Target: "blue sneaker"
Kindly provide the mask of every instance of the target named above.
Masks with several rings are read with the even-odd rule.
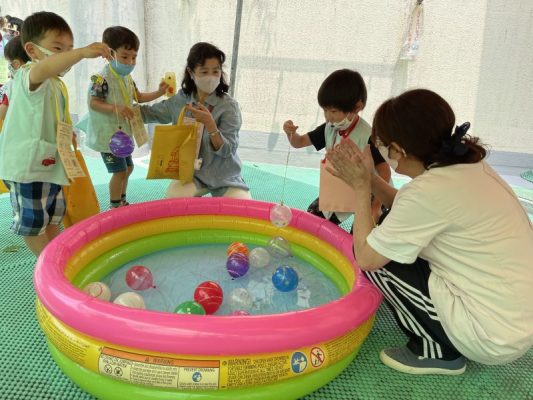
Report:
[[[381,361],[386,365],[401,372],[412,374],[430,374],[453,375],[461,375],[466,369],[466,359],[462,356],[454,360],[446,360],[426,358],[415,354],[405,346],[404,347],[390,348],[382,350],[380,354]]]

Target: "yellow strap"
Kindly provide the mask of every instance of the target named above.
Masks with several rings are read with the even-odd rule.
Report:
[[[177,120],[176,125],[182,125],[183,123],[184,118],[186,110],[186,106],[183,106],[181,110]]]
[[[54,78],[58,83],[59,89],[63,97],[64,103],[64,122],[65,122],[71,125],[72,123],[70,118],[69,109],[69,105],[68,92],[66,87],[62,80],[58,78]],[[56,105],[56,119],[58,122],[61,121],[59,100],[56,92],[54,92],[54,96]]]
[[[130,97],[127,92],[127,90],[122,78],[116,73],[112,67],[109,63],[109,68],[112,73],[117,80],[118,80],[119,84],[122,94],[124,102],[124,105],[129,106],[131,105],[131,101]],[[128,81],[128,85],[132,88],[133,92],[133,95],[136,101],[137,102],[138,102],[135,90],[134,91],[133,82],[131,76],[128,75],[129,80]]]
[[[129,84],[131,88],[134,98],[136,103],[139,103],[137,95],[137,93],[132,77],[131,79],[131,75],[128,76],[129,80]]]

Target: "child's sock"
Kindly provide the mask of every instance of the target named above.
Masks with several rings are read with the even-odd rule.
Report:
[[[121,205],[124,206],[129,205],[129,204],[126,199],[126,194],[122,194],[121,197]]]
[[[110,208],[116,208],[122,205],[122,200],[110,200]]]

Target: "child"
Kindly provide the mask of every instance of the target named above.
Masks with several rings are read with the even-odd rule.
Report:
[[[15,74],[19,68],[30,60],[23,47],[22,46],[20,36],[16,36],[8,42],[4,49],[4,56],[8,63],[8,69],[11,80],[9,81],[2,87],[0,97],[0,120],[4,120],[9,104],[9,93]]]
[[[39,255],[44,248],[59,232],[58,224],[62,221],[65,210],[65,203],[61,186],[69,184],[64,167],[58,152],[56,133],[61,121],[69,122],[66,88],[57,75],[61,76],[73,65],[85,58],[111,57],[109,48],[101,43],[94,43],[86,47],[73,49],[73,35],[69,26],[63,18],[51,12],[39,12],[27,17],[22,28],[22,43],[26,52],[33,62],[25,65],[16,74],[12,85],[10,106],[4,124],[3,132],[0,136],[0,179],[8,180],[14,217],[12,227],[13,232],[24,237],[26,244],[35,255]]]
[[[161,83],[157,91],[149,93],[142,93],[138,91],[130,75],[134,68],[140,43],[136,34],[127,28],[119,26],[108,27],[104,32],[102,41],[115,51],[115,59],[98,74],[93,76],[88,98],[89,110],[87,125],[87,144],[91,149],[100,152],[108,171],[112,176],[109,183],[110,201],[110,208],[114,208],[128,205],[126,198],[128,179],[133,170],[132,157],[118,157],[110,153],[109,144],[111,138],[120,125],[122,131],[131,134],[129,123],[125,120],[133,117],[132,105],[134,100],[138,103],[149,102],[159,97],[165,93],[167,87],[166,83]]]
[[[307,134],[299,135],[296,131],[298,127],[294,125],[293,121],[289,120],[284,123],[283,128],[292,146],[296,148],[306,147],[312,145],[318,150],[325,148],[329,151],[336,144],[340,143],[340,139],[348,137],[361,148],[369,144],[372,152],[375,168],[378,174],[386,181],[390,180],[391,173],[388,165],[370,140],[371,128],[367,122],[358,116],[359,112],[365,107],[367,96],[366,86],[362,77],[358,72],[347,69],[341,69],[330,74],[321,85],[318,92],[318,102],[324,111],[326,122]],[[337,225],[349,217],[352,213],[326,212],[326,216],[319,209],[319,197],[308,207],[308,212],[331,221]],[[373,217],[377,220],[381,212],[381,204],[375,198],[372,202]]]

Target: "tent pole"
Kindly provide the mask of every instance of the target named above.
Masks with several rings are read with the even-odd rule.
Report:
[[[243,0],[237,0],[237,6],[235,20],[234,33],[233,46],[231,67],[230,78],[230,84],[229,93],[232,97],[234,96],[235,86],[236,72],[237,66],[240,35],[241,22],[242,16]]]

